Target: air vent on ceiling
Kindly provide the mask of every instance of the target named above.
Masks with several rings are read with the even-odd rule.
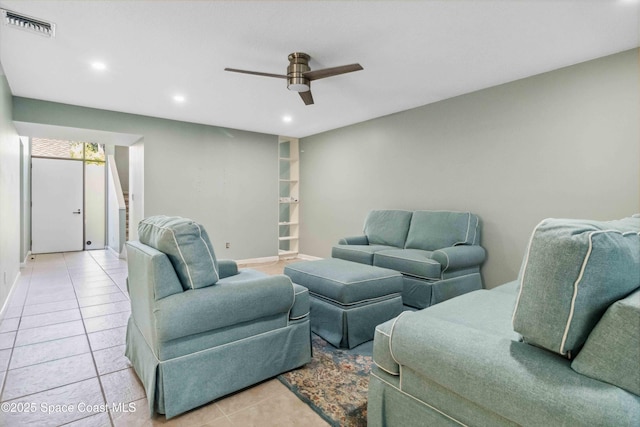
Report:
[[[31,17],[7,10],[1,9],[2,14],[4,17],[4,21],[6,25],[20,29],[26,30],[47,37],[55,37],[55,24]]]

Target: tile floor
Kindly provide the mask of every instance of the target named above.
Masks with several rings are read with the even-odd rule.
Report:
[[[144,390],[124,354],[126,324],[131,309],[126,289],[126,262],[105,251],[91,251],[40,255],[33,256],[22,270],[18,283],[7,305],[4,319],[0,325],[0,426],[34,425],[39,426],[141,426],[164,425],[189,426],[327,426],[323,420],[275,378],[167,421],[164,416],[149,417]],[[280,274],[288,261],[250,266],[270,274]]]

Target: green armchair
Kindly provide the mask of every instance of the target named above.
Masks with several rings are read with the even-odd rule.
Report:
[[[128,284],[132,310],[127,329],[126,353],[145,389],[151,413],[158,412],[170,418],[223,396],[308,363],[311,357],[308,290],[292,283],[287,276],[269,276],[254,270],[238,270],[235,261],[216,259],[205,230],[193,221],[182,218],[157,216],[141,221],[139,228],[139,241],[127,242]]]

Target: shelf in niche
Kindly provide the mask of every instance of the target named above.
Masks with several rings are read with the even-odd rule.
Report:
[[[279,237],[279,241],[287,241],[296,240],[299,238],[296,236],[285,236],[283,237]]]
[[[298,222],[279,222],[279,225],[282,226],[298,225]]]
[[[297,183],[298,181],[299,180],[294,180],[280,179],[280,182],[282,182]]]

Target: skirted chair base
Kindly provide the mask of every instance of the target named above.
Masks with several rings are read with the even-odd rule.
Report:
[[[156,358],[131,318],[127,330],[127,345],[125,354],[131,362],[138,376],[143,383],[149,402],[149,411],[164,414],[169,418],[224,396],[303,365],[310,360],[311,350],[308,317],[287,326],[176,358],[160,361]]]

